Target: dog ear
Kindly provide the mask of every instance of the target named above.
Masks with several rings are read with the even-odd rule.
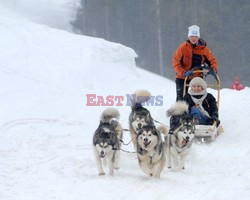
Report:
[[[161,135],[159,130],[155,128],[154,129],[153,134],[157,136],[159,138]]]
[[[110,122],[110,126],[114,131],[116,129],[119,123],[118,122],[118,121],[112,119]]]
[[[137,139],[138,137],[138,136],[142,134],[144,130],[144,127],[140,129],[137,135]]]
[[[115,133],[111,133],[111,137],[110,135],[111,141],[111,145],[112,145],[114,150],[117,150],[119,147],[119,142],[117,136],[116,137]]]
[[[195,117],[193,118],[192,119],[192,124],[194,125],[198,125],[199,123],[199,119]]]
[[[137,118],[136,117],[136,112],[134,112],[132,118],[133,119]]]
[[[151,117],[150,113],[147,113],[146,118],[146,122],[149,123],[151,122]]]
[[[97,131],[96,131],[93,138],[93,143],[94,145],[98,143],[99,137],[99,135]]]

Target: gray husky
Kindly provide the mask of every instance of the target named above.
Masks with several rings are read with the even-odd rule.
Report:
[[[121,142],[120,140],[122,140],[123,130],[121,125],[118,120],[120,116],[119,111],[113,108],[108,108],[102,112],[100,119],[100,123],[99,126],[95,132],[93,139],[93,145],[94,153],[99,175],[105,175],[105,173],[103,169],[103,165],[106,165],[107,161],[108,162],[109,170],[109,175],[113,175],[114,168],[115,169],[119,169],[119,162]]]
[[[151,125],[147,125],[142,127],[139,132],[137,138],[137,154],[140,167],[148,176],[151,176],[156,178],[160,178],[160,175],[164,167],[165,163],[165,159],[164,146],[161,137],[161,133],[157,130],[155,126]]]
[[[135,97],[131,103],[131,110],[132,108],[129,118],[129,126],[131,138],[133,142],[134,148],[136,151],[137,147],[137,142],[136,140],[139,132],[143,126],[148,125],[154,125],[154,122],[149,111],[141,105],[143,104],[143,103],[148,101],[151,97],[151,95],[148,91],[144,90],[138,90],[134,92],[135,93],[131,96],[135,95],[133,96]]]
[[[194,137],[194,123],[192,118],[188,116],[188,105],[183,101],[179,101],[171,108],[167,111],[167,115],[172,118],[170,118],[170,129],[169,133],[165,138],[166,150],[167,160],[167,164],[168,168],[172,168],[172,159],[174,162],[175,167],[176,167],[180,169],[185,169],[185,160],[192,145]]]

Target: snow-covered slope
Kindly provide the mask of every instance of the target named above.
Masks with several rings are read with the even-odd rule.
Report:
[[[0,163],[0,200],[38,200],[122,199],[188,199],[192,200],[209,199],[248,199],[250,195],[250,173],[247,167],[250,166],[250,147],[248,143],[250,139],[250,125],[248,121],[250,92],[249,88],[239,92],[226,89],[221,91],[221,102],[220,117],[226,132],[210,145],[194,145],[187,160],[186,170],[181,172],[164,169],[161,180],[156,180],[145,176],[140,169],[135,154],[121,153],[121,169],[112,177],[106,176],[98,177],[92,150],[92,136],[99,122],[99,115],[105,106],[87,106],[87,94],[94,94],[105,97],[111,95],[124,97],[123,106],[115,106],[121,112],[121,122],[124,128],[128,128],[128,116],[130,112],[130,107],[126,105],[126,95],[139,88],[147,89],[155,96],[159,95],[163,96],[163,105],[148,107],[155,119],[168,125],[168,120],[165,116],[165,112],[175,101],[175,84],[171,81],[145,71],[136,67],[134,61],[136,54],[132,49],[100,39],[77,35],[64,31],[51,28],[47,24],[41,25],[35,23],[21,15],[22,12],[12,13],[13,6],[10,2],[7,8],[0,4],[0,31],[1,35],[0,56]],[[127,143],[130,139],[129,135],[126,131],[124,139]],[[132,145],[123,147],[127,150],[133,150]]]

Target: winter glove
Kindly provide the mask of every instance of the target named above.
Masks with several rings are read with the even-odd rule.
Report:
[[[218,117],[214,115],[211,117],[214,121],[217,121],[218,119]]]
[[[204,69],[208,70],[208,74],[212,76],[218,81],[216,74],[218,73],[210,66],[206,65],[205,66],[204,64],[203,69]]]
[[[212,75],[216,74],[216,71],[210,66],[206,64],[204,65],[205,64],[201,65],[202,69],[207,69],[208,70],[208,74]]]
[[[186,71],[184,75],[186,76],[184,77],[188,77],[191,76],[193,72],[190,70],[188,71]]]
[[[216,122],[217,128],[220,124],[220,121],[217,116],[212,116],[213,123],[214,122]]]
[[[213,75],[217,74],[216,73],[216,71],[212,68],[211,67],[208,73],[208,74]]]

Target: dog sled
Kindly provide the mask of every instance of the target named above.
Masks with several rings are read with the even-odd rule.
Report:
[[[202,65],[204,66],[194,67],[192,70],[193,74],[203,74],[203,78],[207,83],[207,87],[210,88],[217,90],[217,96],[216,100],[217,102],[218,112],[219,114],[220,98],[220,89],[221,85],[219,76],[215,73],[213,69],[207,65]],[[215,141],[217,136],[221,133],[225,132],[220,124],[219,127],[215,121],[213,125],[202,125],[196,124],[195,127],[195,141],[205,143],[203,142],[208,143],[211,141]],[[187,88],[190,84],[187,84],[187,76],[184,80],[183,96],[185,96]],[[206,80],[210,79],[209,80],[209,81]]]

